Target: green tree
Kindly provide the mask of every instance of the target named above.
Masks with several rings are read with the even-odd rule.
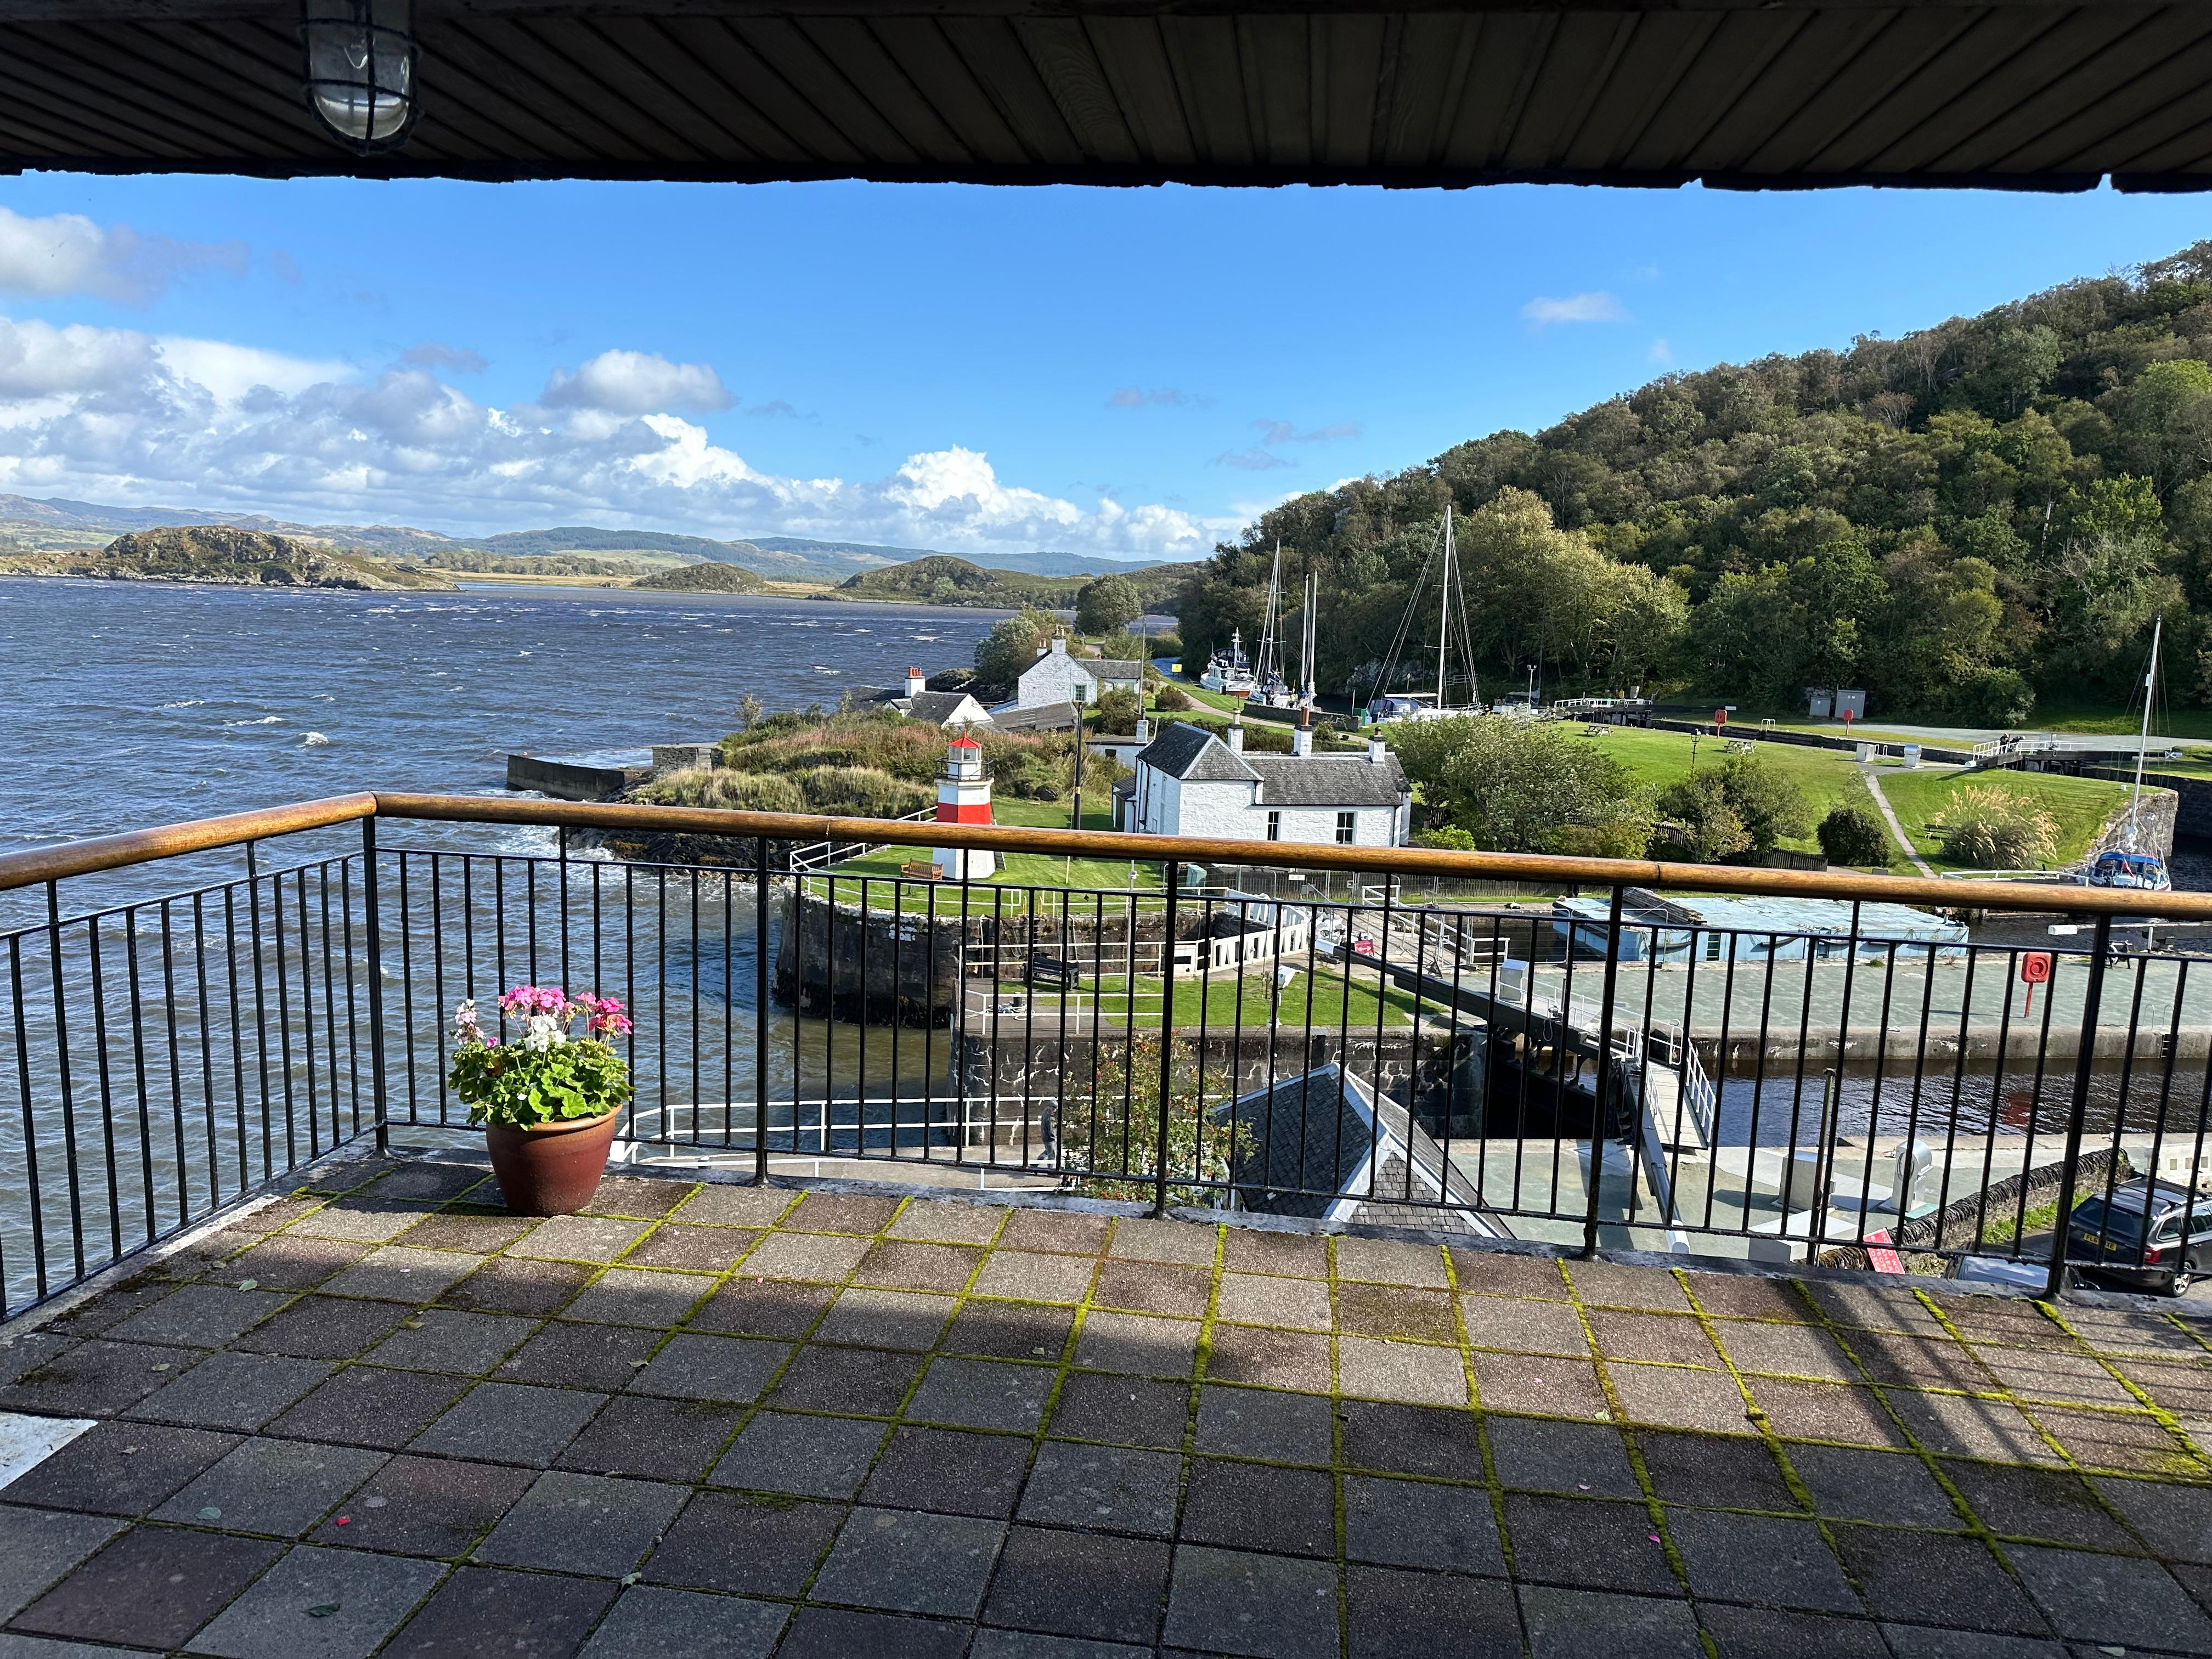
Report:
[[[1390,738],[1434,828],[1451,827],[1468,832],[1474,846],[1490,850],[1632,857],[1642,853],[1651,822],[1644,795],[1621,767],[1594,744],[1561,726],[1506,717],[1473,716],[1394,726]]]
[[[1133,732],[1141,710],[1139,697],[1135,692],[1126,690],[1115,690],[1101,693],[1095,706],[1099,728],[1103,731],[1116,734]]]
[[[1085,584],[1077,592],[1076,619],[1079,629],[1089,635],[1111,635],[1122,629],[1143,613],[1143,603],[1137,588],[1126,576],[1109,573]]]
[[[1717,768],[1700,769],[1661,790],[1656,805],[1665,820],[1660,833],[1692,862],[1715,863],[1743,852],[1764,855],[1783,839],[1805,836],[1813,825],[1802,789],[1788,775],[1759,757],[1738,755]]]
[[[1815,833],[1823,854],[1832,864],[1886,871],[1891,857],[1892,843],[1885,827],[1873,813],[1856,805],[1837,805],[1820,822]]]
[[[1000,620],[975,647],[975,694],[988,701],[1010,696],[1020,675],[1035,660],[1039,650],[1047,645],[1059,625],[1050,612],[1031,608]]]

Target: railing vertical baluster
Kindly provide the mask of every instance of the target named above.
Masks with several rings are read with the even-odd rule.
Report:
[[[409,879],[410,857],[404,847],[398,854],[398,933],[401,953],[402,1037],[405,1066],[409,1123],[420,1121],[412,969],[413,926]],[[364,874],[366,902],[375,905],[380,871],[371,866]],[[381,998],[381,977],[379,952],[372,951],[372,982],[376,998]],[[388,1104],[378,1112],[377,1121],[381,1126],[388,1121]]]
[[[726,872],[721,878],[722,902],[722,988],[723,1126],[721,1143],[726,1148],[732,1145],[732,1100],[734,1086],[734,874]],[[566,872],[563,869],[563,970],[565,981],[567,968],[566,913]]]
[[[34,1273],[38,1296],[41,1300],[50,1292],[40,1177],[37,1129],[33,1114],[33,1097],[28,1043],[28,1011],[26,1004],[22,969],[21,935],[11,934],[9,939],[9,973],[24,1146],[26,1181],[29,1202]]]
[[[112,1087],[106,1012],[104,953],[96,915],[84,918],[93,1006],[93,1040],[100,1103],[100,1139],[112,1255],[121,1255],[121,1199],[117,1163]]]
[[[755,882],[755,939],[754,1175],[756,1184],[765,1185],[769,1172],[768,1109],[769,1044],[769,844],[765,837],[756,838]]]
[[[272,1109],[270,1091],[268,1042],[257,842],[248,842],[245,848],[247,869],[247,918],[252,945],[254,1032],[258,1075],[258,1103],[260,1110],[262,1149],[261,1174],[264,1180],[274,1172]]]
[[[237,1153],[239,1189],[249,1185],[250,1158],[247,1122],[248,1116],[242,1024],[243,1013],[235,937],[236,910],[234,882],[223,885],[225,965],[228,990],[227,1006],[229,1013],[234,1127]]]
[[[64,982],[64,945],[58,882],[49,881],[46,884],[49,948],[59,1098],[62,1110],[64,1147],[76,1277],[82,1278],[87,1267],[82,1234],[82,1180],[75,1121],[75,1104]]]
[[[221,1165],[215,1097],[213,1036],[210,1019],[210,995],[207,968],[204,894],[192,895],[195,967],[203,1091],[204,1128],[207,1153],[207,1172],[210,1208],[219,1203]]]
[[[1174,1011],[1174,961],[1176,939],[1177,904],[1182,865],[1172,859],[1164,865],[1166,890],[1164,937],[1162,949],[1163,999],[1158,1078],[1158,1096],[1154,1154],[1154,1201],[1152,1213],[1156,1218],[1164,1217],[1168,1207],[1168,1171]],[[1133,991],[1134,962],[1133,951],[1131,980]],[[1133,1038],[1133,1010],[1132,1006],[1132,1035]]]
[[[361,1024],[354,938],[354,915],[350,859],[338,860],[340,884],[340,915],[342,929],[342,957],[344,966],[347,1015],[346,1038],[351,1136],[358,1136],[361,1128],[360,1056],[358,1034]]]
[[[2053,1239],[2044,1294],[2045,1300],[2056,1300],[2064,1287],[2070,1218],[2076,1192],[2081,1143],[2087,1115],[2112,922],[2109,912],[2097,917],[2088,966],[2062,1170],[2061,1188],[2053,1227]]]
[[[289,979],[285,941],[283,872],[280,870],[271,876],[270,907],[273,933],[272,948],[276,973],[274,999],[278,1016],[278,1032],[287,1157],[284,1167],[288,1171],[299,1164],[296,1133],[296,1092],[294,1075]]]
[[[690,957],[688,964],[689,1000],[690,1013],[690,1121],[688,1139],[701,1139],[700,1110],[702,1097],[701,1061],[702,957],[700,945],[700,873],[696,868],[689,872],[689,893]],[[661,1127],[664,1137],[673,1137],[671,1126],[664,1122]]]
[[[146,1240],[150,1243],[159,1233],[154,1185],[153,1133],[145,1053],[143,977],[138,954],[137,907],[131,906],[124,910],[127,989],[131,1018],[134,1081],[137,1103],[141,1180]]]
[[[331,1146],[336,1147],[345,1140],[340,1119],[338,1036],[336,1023],[335,973],[332,962],[329,864],[326,860],[318,867],[317,895],[322,963],[326,1065],[330,1092]]]
[[[560,953],[562,981],[565,988],[573,982],[570,951],[569,927],[570,885],[568,826],[556,826],[556,851],[560,927]]]
[[[1607,928],[1607,957],[1602,975],[1593,1110],[1589,1139],[1589,1156],[1582,1258],[1593,1259],[1597,1252],[1607,1118],[1607,1088],[1609,1079],[1612,1044],[1611,1036],[1617,984],[1625,889],[1618,882],[1610,888]],[[1571,1005],[1562,996],[1562,1042],[1571,1016]],[[1632,1159],[1628,1175],[1632,1193],[1635,1176]],[[1572,932],[1569,932],[1570,952],[1572,947]]]
[[[177,1200],[180,1224],[190,1216],[190,1178],[182,1095],[182,1063],[173,965],[173,927],[170,899],[161,902],[161,945],[163,974],[163,996],[170,1086],[173,1143],[176,1163]]]
[[[380,874],[374,816],[362,818],[364,921],[368,959],[366,971],[370,1032],[372,1109],[375,1150],[380,1155],[389,1151],[389,1122],[384,1017],[380,897]],[[410,1067],[411,1078],[411,1010],[410,1016]],[[403,911],[403,959],[405,953]]]

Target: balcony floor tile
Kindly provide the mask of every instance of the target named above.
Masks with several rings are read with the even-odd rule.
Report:
[[[821,1186],[755,1190],[644,1169],[615,1172],[587,1214],[540,1222],[499,1214],[482,1165],[394,1158],[318,1168],[313,1186],[0,1346],[0,1407],[106,1419],[0,1492],[0,1653],[82,1643],[263,1659],[534,1651],[613,1659],[678,1651],[702,1659],[1417,1659],[1622,1653],[1816,1659],[2051,1659],[2075,1646],[2212,1650],[2212,1459],[2175,1430],[2212,1415],[2205,1348],[2175,1319],[1869,1282],[1806,1281],[1441,1247],[1412,1238],[1285,1232]]]

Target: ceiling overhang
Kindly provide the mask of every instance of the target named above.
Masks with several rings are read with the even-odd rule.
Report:
[[[2212,186],[2212,5],[2203,3],[1856,3],[1852,0],[1600,0],[1409,6],[1325,0],[417,0],[422,114],[409,143],[396,153],[357,157],[319,130],[302,100],[295,0],[0,0],[0,168],[453,178],[1254,185],[1352,183],[1449,187],[1512,181],[1793,189],[1856,185],[2079,191],[2107,178],[2124,191],[2192,191]]]

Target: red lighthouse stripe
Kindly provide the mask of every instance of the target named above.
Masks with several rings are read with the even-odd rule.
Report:
[[[941,801],[938,804],[935,821],[940,823],[991,824],[993,821],[991,804],[988,801],[966,804],[956,804]]]

